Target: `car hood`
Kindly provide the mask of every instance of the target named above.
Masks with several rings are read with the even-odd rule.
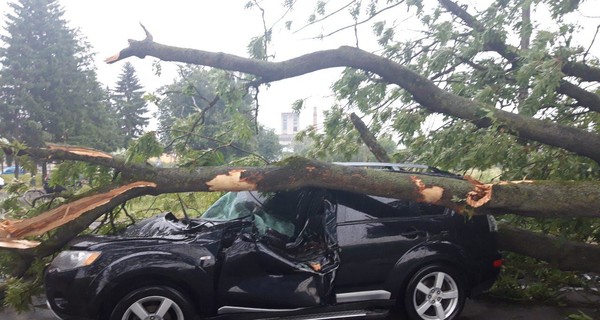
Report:
[[[130,238],[131,237],[135,238],[140,237],[151,238],[155,237],[180,238],[189,237],[190,229],[194,228],[197,225],[190,222],[187,223],[180,220],[171,213],[167,212],[138,222],[128,227],[120,233],[119,232],[118,236]]]
[[[151,245],[155,245],[166,242],[179,241],[185,241],[193,239],[197,242],[210,242],[219,241],[223,230],[229,225],[243,222],[238,220],[234,221],[221,222],[209,221],[201,219],[192,219],[185,222],[176,218],[171,212],[160,214],[151,218],[145,219],[130,226],[116,235],[109,236],[93,235],[89,235],[81,236],[73,240],[68,246],[73,250],[99,250],[110,246],[110,248]]]

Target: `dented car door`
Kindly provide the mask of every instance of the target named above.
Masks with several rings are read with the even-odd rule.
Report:
[[[329,193],[323,190],[305,189],[292,192],[261,194],[252,191],[239,196],[235,205],[239,209],[248,211],[253,225],[240,231],[230,245],[221,249],[222,264],[218,282],[217,294],[221,313],[241,311],[245,308],[286,309],[325,305],[333,302],[333,284],[339,263],[339,251],[335,229],[336,206]]]

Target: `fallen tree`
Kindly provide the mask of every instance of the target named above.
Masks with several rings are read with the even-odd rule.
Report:
[[[38,221],[5,221],[0,227],[0,236],[6,245],[18,247],[25,256],[43,256],[56,251],[98,217],[110,206],[115,206],[137,196],[179,192],[200,191],[254,190],[265,191],[287,190],[307,186],[330,188],[395,197],[448,206],[464,214],[502,214],[509,213],[532,217],[551,218],[600,217],[600,190],[598,181],[520,181],[483,184],[474,180],[408,173],[393,175],[375,171],[337,166],[307,159],[292,158],[267,167],[210,167],[165,169],[130,163],[98,151],[80,148],[52,146],[48,148],[21,150],[21,154],[42,160],[74,160],[110,167],[121,175],[121,185],[116,185],[108,190],[98,190],[89,195],[90,199],[102,199],[102,204],[84,201],[65,204],[41,216]],[[494,127],[501,134],[509,134],[524,140],[534,141],[600,162],[600,137],[594,131],[535,118],[499,109],[494,106],[456,95],[441,89],[431,80],[392,60],[354,47],[347,47],[310,53],[287,61],[274,62],[245,58],[229,54],[170,46],[154,42],[148,31],[142,41],[130,40],[129,46],[106,61],[112,63],[132,57],[144,58],[150,56],[163,60],[194,64],[250,74],[257,78],[247,85],[252,86],[307,74],[322,69],[338,67],[356,68],[378,76],[380,81],[400,87],[407,91],[419,105],[428,110],[468,121],[480,128]],[[523,230],[503,228],[500,239],[503,248],[545,260],[560,268],[599,271],[592,261],[597,257],[598,246],[567,241],[548,236],[531,234]],[[562,81],[556,92],[572,95],[581,105],[593,111],[597,95],[588,91],[582,92],[571,87],[568,82]],[[562,69],[566,74],[586,80],[597,81],[594,77],[588,77],[596,68],[572,62],[565,62]],[[519,53],[500,42],[485,43],[485,48],[499,53],[510,62],[519,60]],[[517,245],[508,239],[542,239],[549,244],[545,253],[533,251],[528,244]],[[38,234],[65,223],[42,244],[19,242],[22,237]],[[482,28],[461,11],[454,13],[477,30]],[[451,11],[455,9],[449,1],[439,1]],[[560,263],[566,257],[572,259],[571,263]],[[564,252],[578,252],[568,256]]]
[[[44,149],[25,149],[20,152],[36,158],[51,160],[72,160],[111,167],[125,177],[122,186],[107,187],[65,204],[32,218],[20,221],[5,220],[0,225],[0,247],[19,250],[24,257],[39,257],[54,253],[110,209],[130,199],[144,195],[156,195],[165,193],[256,190],[269,192],[309,187],[320,187],[392,197],[448,206],[466,215],[475,214],[516,212],[527,216],[546,217],[567,216],[598,217],[597,209],[587,198],[600,199],[600,189],[596,183],[560,183],[548,181],[519,181],[485,185],[470,179],[412,173],[401,173],[391,174],[387,172],[342,166],[301,158],[289,158],[274,165],[262,167],[213,167],[187,168],[158,168],[143,164],[129,164],[123,160],[93,149],[50,146]],[[600,250],[599,246],[592,245],[581,246],[577,243],[545,236],[535,237],[547,240],[546,250],[537,252],[534,248],[539,241],[516,245],[505,236],[500,238],[503,248],[554,263],[558,267],[569,266],[567,270],[572,270],[573,266],[580,266],[580,270],[600,272],[600,266],[592,262]],[[44,243],[23,240],[23,238],[40,235],[59,227]],[[531,237],[530,232],[513,228],[510,233],[522,237]],[[575,249],[578,253],[569,255],[570,263],[555,263]],[[556,197],[561,194],[573,196],[562,199]]]

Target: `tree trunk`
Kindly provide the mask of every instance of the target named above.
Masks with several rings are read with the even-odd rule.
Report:
[[[501,225],[499,229],[498,238],[499,248],[502,250],[510,251],[542,260],[548,262],[550,266],[565,271],[579,271],[600,272],[600,246],[591,244],[581,243],[570,241],[556,237],[524,230],[507,225]]]

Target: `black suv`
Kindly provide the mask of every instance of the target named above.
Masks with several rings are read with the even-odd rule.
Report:
[[[198,219],[178,219],[169,212],[133,225],[118,236],[83,236],[72,242],[67,250],[58,255],[46,270],[45,283],[49,307],[61,319],[155,320],[288,318],[293,319],[335,319],[381,317],[392,307],[413,319],[455,319],[462,310],[466,297],[490,287],[497,277],[502,261],[496,248],[494,219],[489,216],[464,217],[445,207],[342,191],[307,188],[301,190],[272,193],[248,192],[227,193]],[[423,174],[450,175],[424,166],[353,163],[354,166],[369,166],[392,171],[425,170]]]

